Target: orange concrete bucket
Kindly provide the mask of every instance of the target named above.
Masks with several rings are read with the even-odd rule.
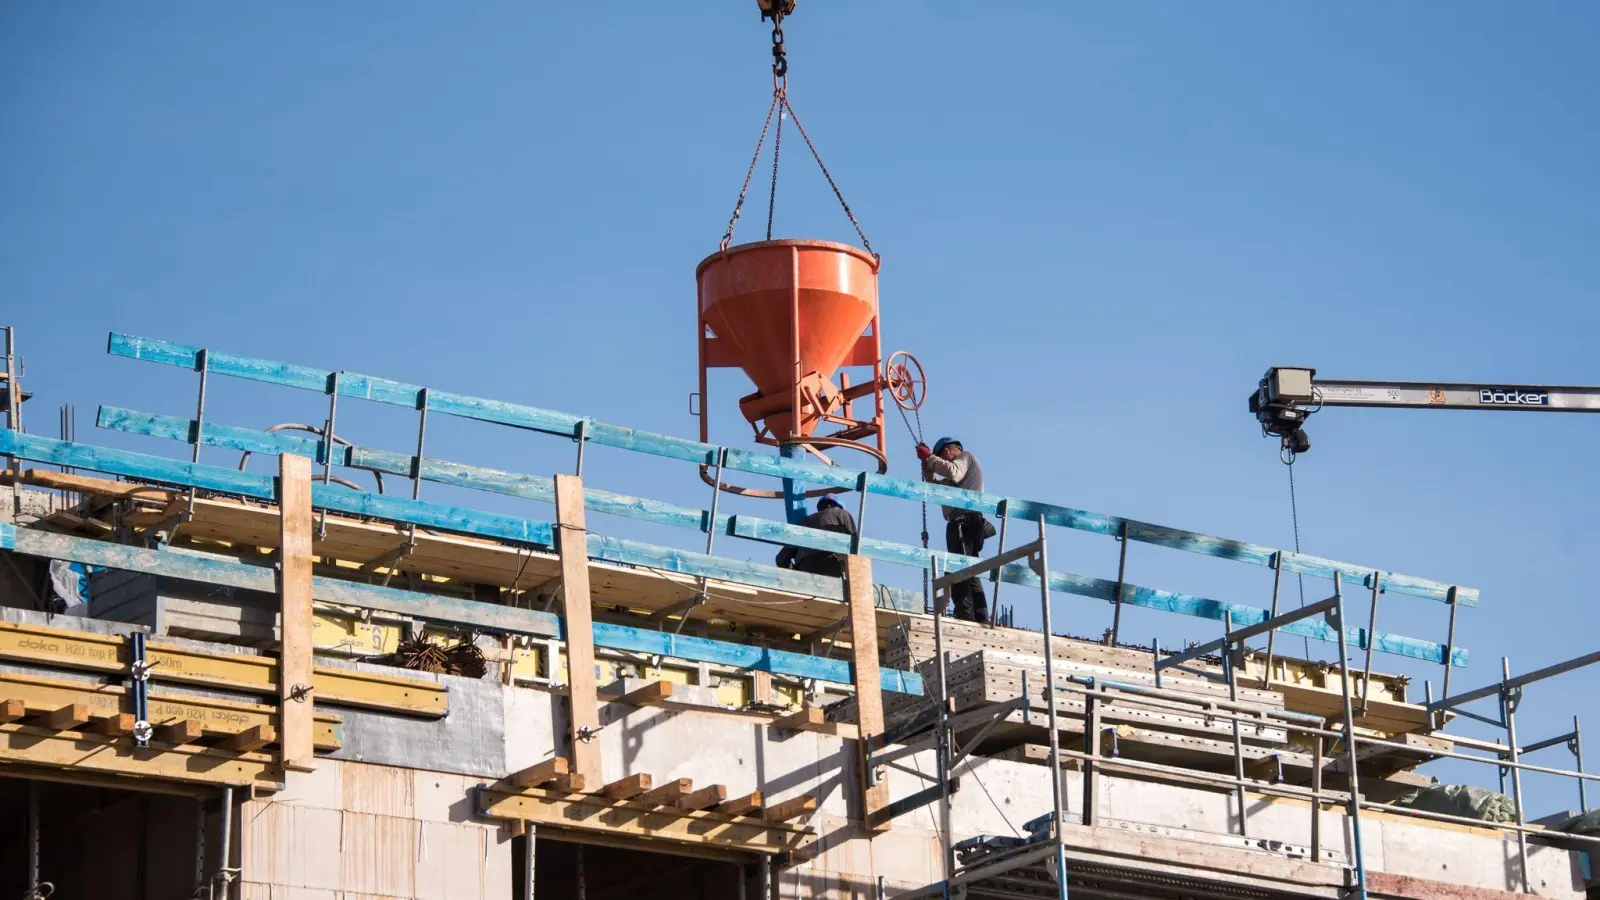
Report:
[[[878,313],[877,259],[865,251],[846,244],[812,240],[775,240],[734,246],[705,258],[696,269],[700,319],[715,337],[716,358],[705,360],[708,365],[731,365],[741,368],[765,397],[787,397],[801,379],[814,375],[830,382],[840,365],[876,365],[877,358],[861,360],[853,352]],[[796,424],[790,411],[767,416],[764,423],[774,436],[810,436],[820,421],[807,414]]]

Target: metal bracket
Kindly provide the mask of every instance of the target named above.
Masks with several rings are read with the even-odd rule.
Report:
[[[387,551],[381,555],[361,565],[359,571],[366,574],[375,573],[378,568],[389,567],[408,556],[415,550],[416,544],[415,526],[413,525],[406,541]]]
[[[147,658],[146,634],[141,631],[130,634],[130,647],[129,688],[133,696],[135,724],[133,733],[136,745],[141,748],[147,748],[153,732],[153,727],[149,720],[148,701],[148,687],[149,675],[153,666]]]

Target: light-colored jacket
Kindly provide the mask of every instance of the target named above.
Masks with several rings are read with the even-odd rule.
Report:
[[[947,460],[934,454],[924,461],[923,470],[924,480],[929,482],[948,485],[971,491],[982,491],[984,487],[982,470],[978,460],[973,454],[964,450],[953,460]],[[942,508],[944,517],[948,520],[958,515],[971,513],[970,511],[946,506]]]

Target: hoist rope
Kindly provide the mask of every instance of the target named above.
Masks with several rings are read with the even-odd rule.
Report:
[[[1288,469],[1289,493],[1290,498],[1294,545],[1294,551],[1298,555],[1301,549],[1298,521],[1296,488],[1294,475],[1293,456],[1284,461]],[[1304,573],[1298,573],[1299,604],[1302,609],[1305,605],[1304,580]],[[1304,658],[1310,660],[1309,637],[1303,636],[1304,652]],[[1341,621],[1340,628],[1344,627]]]
[[[919,446],[925,443],[919,408],[912,411],[916,423],[914,428],[911,417],[908,417],[904,408],[897,404],[895,405],[906,427]],[[930,573],[929,568],[924,568],[922,573],[924,608],[925,612],[931,612],[932,608]],[[926,551],[929,547],[927,504],[924,500],[921,505],[921,546]]]

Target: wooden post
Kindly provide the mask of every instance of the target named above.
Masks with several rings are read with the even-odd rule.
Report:
[[[582,481],[576,475],[558,474],[555,478],[555,501],[557,520],[557,548],[560,558],[569,675],[568,684],[571,753],[574,773],[590,784],[601,785],[603,781],[598,742],[599,720],[586,533]]]
[[[278,578],[281,645],[279,673],[280,703],[279,727],[281,763],[287,769],[310,771],[314,766],[313,676],[312,541],[311,463],[308,457],[286,454],[280,456],[280,475],[277,486],[280,515],[280,563]]]
[[[850,608],[849,619],[853,659],[852,672],[857,705],[859,735],[857,756],[861,782],[863,823],[871,831],[889,830],[889,821],[877,821],[877,814],[890,804],[887,780],[871,785],[872,774],[867,762],[872,742],[882,736],[885,728],[878,652],[875,601],[870,559],[859,555],[849,555],[846,568],[846,592]]]

